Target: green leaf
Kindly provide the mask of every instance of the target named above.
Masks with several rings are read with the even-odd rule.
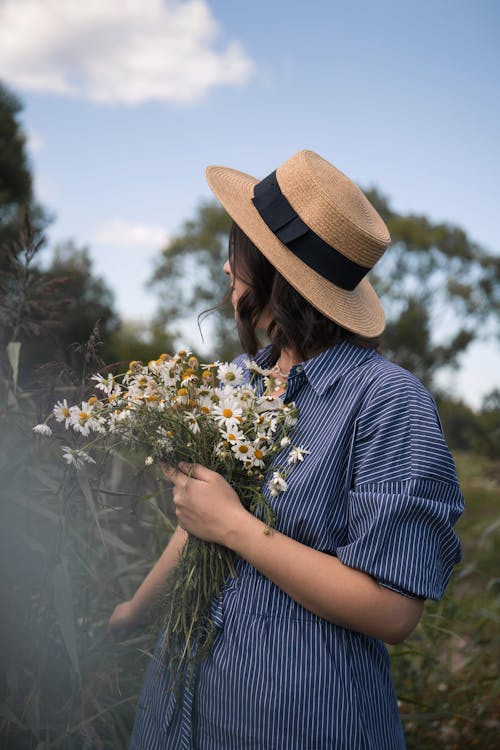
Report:
[[[7,353],[10,365],[12,370],[14,386],[17,386],[19,366],[19,359],[21,346],[21,342],[11,341],[7,346]]]
[[[0,716],[2,716],[9,722],[14,724],[21,729],[27,731],[28,727],[20,721],[10,708],[7,703],[0,703]]]
[[[52,577],[54,604],[57,619],[63,638],[66,649],[75,673],[80,677],[79,659],[78,656],[73,600],[70,581],[65,558],[61,556],[52,571]]]
[[[84,468],[77,472],[77,479],[78,483],[87,503],[92,516],[97,527],[104,546],[106,547],[106,543],[102,529],[99,521],[98,514],[94,499],[87,474]]]

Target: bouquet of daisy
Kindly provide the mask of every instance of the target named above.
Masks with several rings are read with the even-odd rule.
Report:
[[[92,454],[101,447],[125,447],[146,451],[145,465],[160,463],[174,467],[182,461],[201,464],[221,474],[237,492],[245,508],[265,521],[268,530],[275,524],[276,519],[262,492],[263,482],[267,482],[271,497],[287,490],[286,476],[296,462],[302,460],[307,450],[292,444],[289,435],[297,420],[295,404],[287,404],[273,395],[274,385],[271,372],[263,370],[255,363],[249,361],[250,383],[245,383],[243,369],[237,365],[217,362],[202,364],[188,352],[182,350],[173,356],[163,354],[146,364],[133,360],[123,375],[93,375],[94,392],[81,404],[69,405],[65,399],[57,403],[45,423],[33,427],[34,431],[43,435],[53,434],[48,422],[53,420],[86,442],[82,445],[62,447],[62,458],[77,470],[95,461]],[[220,545],[203,541],[190,535],[178,564],[167,582],[167,610],[163,639],[163,651],[169,658],[173,674],[179,676],[186,663],[192,669],[209,651],[216,629],[210,617],[210,606],[229,576],[235,576],[233,553]],[[286,449],[287,455],[284,465],[269,470],[276,454]],[[256,373],[264,377],[265,391],[259,396],[253,382]]]

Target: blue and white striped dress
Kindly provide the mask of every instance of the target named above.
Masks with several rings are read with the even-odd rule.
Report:
[[[460,544],[452,528],[463,509],[463,499],[432,398],[415,377],[373,352],[343,341],[290,371],[285,401],[295,401],[300,415],[293,441],[311,452],[289,475],[287,491],[269,500],[277,514],[279,531],[309,546],[337,556],[344,564],[366,572],[384,586],[413,597],[439,599],[443,594],[454,564],[460,560]],[[192,690],[186,686],[180,706],[171,692],[168,669],[152,659],[136,713],[131,750],[341,750],[400,750],[405,747],[385,644],[374,638],[334,625],[303,608],[245,561],[237,560],[238,578],[229,580],[211,611],[218,630],[212,653],[201,666]],[[268,347],[255,358],[263,366],[270,366]]]

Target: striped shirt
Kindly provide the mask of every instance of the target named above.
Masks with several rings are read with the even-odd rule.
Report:
[[[311,451],[287,477],[288,489],[273,499],[265,487],[264,494],[277,513],[279,531],[311,547],[335,556],[347,566],[366,572],[382,585],[411,597],[439,599],[462,552],[452,527],[463,509],[463,499],[433,400],[418,380],[374,351],[343,342],[291,369],[284,399],[296,403],[300,416],[291,441]],[[329,750],[400,750],[405,747],[386,647],[378,639],[334,625],[305,609],[245,561],[237,559],[238,578],[228,580],[211,611],[218,630],[211,654],[202,664],[192,688],[186,686],[180,703],[171,692],[168,669],[152,658],[136,714],[131,750]],[[255,357],[260,366],[271,366],[269,346]],[[285,463],[287,449],[274,460],[277,465]],[[246,357],[235,360],[243,366]]]

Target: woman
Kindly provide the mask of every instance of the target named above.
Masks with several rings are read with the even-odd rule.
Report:
[[[382,358],[373,342],[384,328],[383,308],[365,276],[391,241],[384,223],[359,189],[341,172],[312,152],[302,150],[262,182],[229,168],[212,167],[206,172],[209,185],[233,219],[229,258],[223,270],[231,277],[233,306],[243,348],[263,368],[273,368],[275,394],[296,403],[300,415],[293,441],[304,449],[289,479],[287,491],[270,500],[278,517],[276,530],[266,535],[264,523],[247,512],[225,479],[204,467],[183,465],[164,472],[174,486],[173,494],[179,526],[166,550],[132,600],[118,607],[110,621],[113,631],[137,621],[175,563],[187,532],[231,548],[237,556],[238,577],[227,582],[211,613],[218,630],[211,654],[201,665],[193,685],[186,684],[181,701],[175,702],[166,668],[153,659],[138,707],[131,749],[195,748],[202,750],[327,750],[388,750],[405,748],[384,642],[396,643],[409,636],[421,617],[425,598],[441,598],[455,563],[460,560],[460,545],[451,527],[464,507],[454,468],[431,397],[412,375]],[[271,344],[257,353],[257,328],[267,329]]]

